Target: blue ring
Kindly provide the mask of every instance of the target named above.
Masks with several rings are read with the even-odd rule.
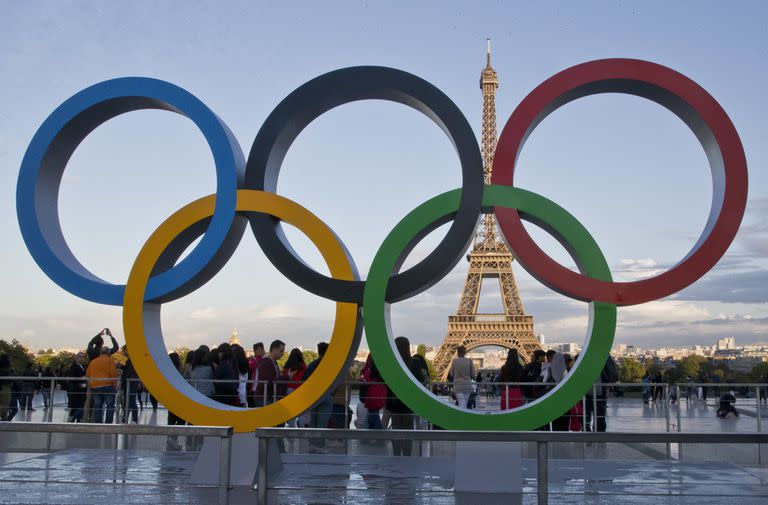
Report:
[[[125,286],[108,283],[87,270],[75,257],[64,239],[58,215],[58,195],[62,176],[69,158],[83,139],[97,127],[112,118],[129,111],[147,109],[161,109],[178,113],[192,120],[206,139],[213,155],[216,171],[216,202],[214,214],[202,239],[185,259],[173,265],[182,253],[186,241],[180,240],[173,251],[169,252],[149,281],[146,297],[148,301],[167,301],[181,297],[195,289],[213,276],[235,250],[247,222],[235,218],[236,192],[242,181],[245,163],[242,149],[225,123],[197,98],[182,88],[161,80],[139,77],[127,77],[105,81],[86,88],[64,102],[43,122],[27,148],[21,166],[17,186],[17,215],[22,235],[30,253],[47,276],[65,290],[83,299],[110,305],[122,305]]]

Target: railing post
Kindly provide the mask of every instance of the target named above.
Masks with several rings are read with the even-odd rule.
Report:
[[[665,410],[666,432],[669,433],[670,431],[670,426],[669,397],[669,386],[665,384],[664,392],[665,406]],[[671,459],[671,445],[668,441],[666,444],[666,454],[668,463]]]
[[[593,402],[592,425],[592,432],[598,432],[597,426],[598,422],[598,413],[597,404],[598,406],[596,390],[597,387],[594,383],[592,387],[593,397]]]
[[[759,434],[762,430],[761,415],[761,409],[760,386],[756,386],[756,415],[757,431]],[[762,444],[758,444],[758,464],[762,466]]]
[[[229,499],[230,471],[232,440],[232,434],[231,432],[225,437],[221,437],[220,442],[220,464],[219,469],[220,473],[219,478],[219,505],[229,505]]]
[[[348,429],[350,425],[351,420],[349,414],[351,401],[350,384],[345,381],[344,383],[345,391],[344,393],[345,397],[344,414],[345,424],[343,429]],[[344,439],[345,454],[349,454],[349,439]]]
[[[54,396],[55,382],[53,377],[50,382],[48,408],[46,415],[46,420],[48,423],[52,423],[53,413],[53,400]],[[50,453],[52,446],[52,438],[53,432],[48,432],[46,438],[46,451]]]
[[[48,401],[49,406],[47,414],[47,422],[52,422],[53,418],[53,405],[55,390],[55,379],[51,378],[50,382],[49,397],[49,403]]]
[[[548,505],[548,445],[546,441],[537,441],[537,491],[538,505]]]
[[[676,383],[674,386],[676,393],[677,420],[677,432],[682,432],[681,419],[682,419],[681,412],[681,396],[679,384]],[[678,442],[678,461],[682,463],[683,457],[683,446],[682,442]]]
[[[267,505],[267,469],[268,459],[267,455],[268,449],[268,439],[264,437],[258,437],[258,457],[257,480],[257,505]]]

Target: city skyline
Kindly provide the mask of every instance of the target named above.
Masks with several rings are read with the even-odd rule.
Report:
[[[93,305],[63,291],[40,272],[22,243],[15,217],[15,182],[23,152],[41,121],[66,98],[92,83],[122,75],[148,75],[179,84],[200,98],[229,124],[245,152],[271,109],[298,85],[322,73],[351,64],[379,64],[401,68],[431,81],[455,101],[480,137],[481,100],[476,77],[485,62],[485,37],[494,39],[494,64],[501,80],[497,101],[499,128],[527,92],[557,71],[581,62],[602,57],[638,57],[669,66],[695,79],[721,103],[741,135],[750,168],[750,194],[744,222],[735,243],[713,271],[681,293],[660,301],[620,309],[616,343],[695,345],[732,335],[743,344],[768,342],[768,227],[762,217],[768,210],[768,188],[760,113],[768,110],[761,88],[768,70],[752,63],[766,57],[758,11],[768,12],[762,3],[741,11],[708,3],[693,12],[684,6],[604,7],[600,19],[592,19],[575,6],[502,8],[493,21],[470,10],[410,8],[411,17],[378,7],[251,9],[264,20],[262,33],[249,32],[246,18],[201,5],[187,22],[175,24],[173,7],[163,5],[151,14],[129,6],[51,3],[45,14],[21,4],[8,7],[0,36],[7,53],[0,63],[6,82],[0,126],[0,200],[5,216],[1,224],[7,245],[0,253],[5,287],[0,306],[0,338],[27,340],[34,346],[81,345],[106,326],[123,342],[120,308]],[[685,256],[705,223],[711,191],[704,154],[689,131],[670,113],[639,98],[608,96],[579,100],[548,118],[525,145],[518,184],[553,199],[580,219],[603,248],[617,280],[631,280],[659,273]],[[383,237],[401,217],[424,200],[459,185],[458,162],[443,134],[425,117],[396,105],[365,101],[333,110],[308,127],[289,152],[278,189],[328,222],[347,244],[363,277]],[[99,128],[78,148],[65,173],[59,205],[64,233],[78,259],[107,280],[123,282],[139,247],[159,222],[186,202],[213,191],[210,155],[201,136],[189,122],[165,111],[129,113]],[[204,288],[166,307],[163,318],[167,346],[189,346],[226,337],[237,326],[244,344],[277,338],[309,348],[330,334],[333,303],[303,292],[276,272],[248,232],[231,262]],[[440,345],[447,316],[455,311],[468,266],[463,260],[447,277],[421,295],[392,306],[394,330],[417,343]],[[582,342],[587,322],[586,305],[552,293],[514,264],[525,310],[536,318],[535,332],[559,342]],[[320,256],[291,228],[286,235],[309,264],[324,272]],[[445,226],[427,237],[408,258],[406,267],[426,255],[440,239]],[[570,265],[561,247],[536,229],[532,235],[562,264]],[[498,293],[481,293],[481,310],[497,311]],[[612,47],[608,43],[628,25],[637,36]],[[740,38],[710,37],[738,25]],[[158,187],[134,204],[149,179]],[[395,29],[404,30],[398,43],[390,39]],[[64,33],[69,41],[66,48],[57,42]],[[324,25],[307,23],[319,15]],[[29,30],[33,22],[46,29]]]

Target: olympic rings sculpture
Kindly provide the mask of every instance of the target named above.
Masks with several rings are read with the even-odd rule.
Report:
[[[617,306],[637,304],[667,296],[689,286],[713,267],[730,245],[740,225],[746,204],[748,170],[740,138],[723,108],[699,85],[672,69],[643,60],[607,59],[576,65],[553,76],[534,89],[513,112],[502,131],[495,156],[492,185],[484,186],[481,154],[473,130],[457,106],[435,86],[412,74],[385,67],[352,67],[326,73],[297,88],[274,109],[258,132],[246,162],[239,144],[223,121],[189,92],[161,80],[136,77],[109,80],[84,89],[57,107],[36,132],[22,160],[17,188],[17,215],[24,240],[37,265],[59,286],[78,297],[98,303],[123,306],[124,332],[137,373],[156,398],[191,424],[230,425],[240,432],[281,424],[312,407],[340,383],[357,350],[364,327],[374,359],[390,389],[416,413],[448,429],[531,430],[550,421],[579,401],[595,380],[609,355],[615,333]],[[516,162],[527,137],[548,114],[572,100],[599,93],[626,93],[646,98],[668,108],[690,127],[706,151],[713,177],[713,197],[709,220],[702,234],[688,255],[669,271],[647,280],[613,283],[610,270],[597,243],[572,215],[544,197],[512,186]],[[390,334],[389,305],[413,296],[433,286],[458,263],[469,246],[482,212],[495,212],[501,233],[524,268],[545,285],[567,296],[590,303],[590,319],[584,350],[566,378],[540,399],[508,412],[481,414],[443,404],[405,371]],[[336,318],[328,352],[315,373],[295,392],[268,406],[253,410],[223,405],[200,394],[179,375],[166,354],[160,321],[161,304],[191,293],[212,278],[230,258],[249,223],[262,250],[280,272],[303,289],[336,302]],[[462,172],[462,187],[430,199],[403,218],[384,240],[375,257],[366,281],[362,281],[350,254],[332,230],[308,210],[275,193],[281,164],[293,141],[310,122],[335,106],[364,99],[384,99],[408,105],[429,117],[447,134],[458,154]],[[211,148],[216,171],[216,192],[182,207],[154,231],[138,254],[125,285],[108,284],[80,264],[64,240],[58,216],[58,191],[67,162],[81,141],[98,126],[122,113],[141,109],[162,109],[185,115],[197,125]],[[567,247],[581,272],[575,273],[552,260],[534,243],[522,225],[521,218],[541,226]],[[294,252],[281,229],[282,220],[299,228],[315,244],[329,267],[330,278],[310,268]],[[450,221],[449,231],[434,251],[409,270],[398,271],[410,251],[429,232]],[[182,253],[201,235],[201,239],[181,262]]]

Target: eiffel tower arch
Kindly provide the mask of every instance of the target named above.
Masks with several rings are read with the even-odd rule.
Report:
[[[505,243],[498,238],[496,221],[493,214],[485,214],[476,234],[472,250],[468,256],[469,270],[456,314],[448,317],[448,332],[436,356],[434,363],[437,375],[444,378],[458,346],[464,346],[469,350],[484,346],[498,346],[510,349],[517,349],[522,357],[529,359],[532,352],[541,347],[533,332],[533,316],[526,314],[519,293],[512,268],[514,256]],[[487,52],[487,63],[481,74],[480,85],[483,95],[482,151],[485,183],[490,183],[497,138],[495,95],[498,84],[497,73],[490,65],[490,40]],[[477,312],[483,279],[498,279],[503,305],[503,313],[481,314]]]

